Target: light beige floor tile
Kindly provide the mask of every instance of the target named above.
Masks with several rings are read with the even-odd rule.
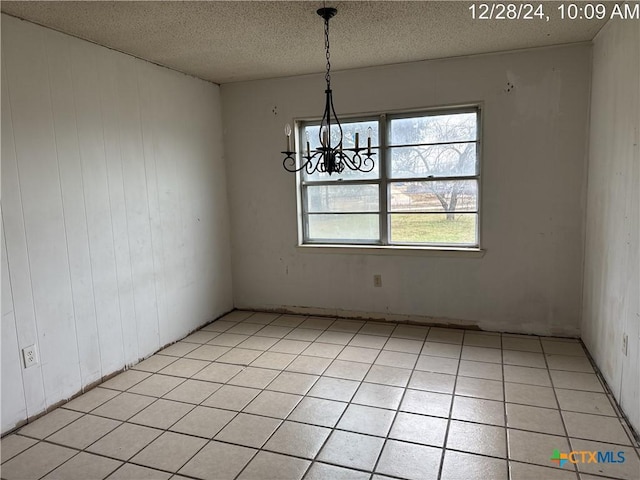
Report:
[[[211,439],[236,416],[236,412],[200,406],[198,406],[181,419],[170,428],[172,431]]]
[[[453,393],[456,376],[430,372],[418,371],[414,371],[409,382],[409,387],[414,389],[432,391],[442,393]]]
[[[506,446],[506,430],[501,427],[451,420],[447,440],[447,449],[453,449],[473,453],[503,458],[507,457]]]
[[[222,319],[219,319],[203,327],[200,331],[220,332],[219,333],[223,332],[236,325],[237,322],[226,321]]]
[[[425,343],[421,352],[422,355],[459,359],[461,354],[462,346],[458,344],[441,343],[437,342],[433,342],[428,339]]]
[[[384,439],[355,433],[339,431],[335,430],[330,436],[317,458],[322,461],[342,466],[371,471],[372,470],[384,443]]]
[[[459,368],[458,375],[477,378],[502,381],[502,365],[493,363],[487,363],[478,361],[462,360],[461,359]]]
[[[426,340],[430,342],[449,343],[461,345],[463,340],[464,330],[433,327],[435,328],[431,328],[427,336]]]
[[[308,392],[319,377],[317,376],[291,372],[283,372],[269,384],[267,388],[269,390],[287,393],[304,395]]]
[[[311,397],[304,397],[289,416],[289,420],[329,427],[334,427],[343,413],[347,405],[346,403]]]
[[[358,334],[364,334],[381,336],[386,337],[390,336],[395,328],[395,324],[386,324],[378,322],[367,322],[358,332]]]
[[[513,428],[557,435],[565,435],[565,431],[562,423],[562,419],[558,410],[525,405],[506,403],[507,423],[508,427]]]
[[[252,366],[257,367],[281,370],[287,367],[297,356],[290,354],[274,352],[267,351],[251,363]]]
[[[138,383],[149,377],[152,373],[135,370],[127,370],[104,382],[99,386],[101,387],[115,390],[124,391],[132,387]]]
[[[325,330],[336,320],[332,318],[314,317],[308,317],[304,322],[299,325],[299,327],[320,330]]]
[[[338,356],[336,359],[356,362],[369,363],[369,364],[374,362],[380,351],[377,349],[368,348],[364,347],[346,346]]]
[[[109,480],[167,480],[173,475],[169,473],[132,464],[125,464],[108,477]]]
[[[504,365],[504,377],[505,381],[510,382],[549,387],[552,385],[549,377],[549,372],[545,369],[508,365]]]
[[[364,321],[352,320],[344,320],[338,319],[328,327],[328,330],[333,331],[338,331],[351,333],[355,333],[359,331],[365,323]]]
[[[501,347],[501,338],[500,334],[484,333],[478,333],[466,331],[464,339],[464,345],[472,346],[493,348],[500,349]]]
[[[569,452],[569,444],[566,437],[509,429],[507,429],[507,433],[509,453],[509,459],[518,461],[546,466],[550,466],[550,458],[555,448],[563,452]]]
[[[483,347],[465,345],[462,347],[461,358],[463,360],[467,360],[500,364],[502,361],[502,351],[499,349]]]
[[[407,413],[399,412],[396,417],[388,437],[398,440],[435,446],[439,448],[443,446],[447,425],[447,419]]]
[[[259,331],[263,326],[259,324],[247,323],[239,323],[227,330],[225,333],[239,334],[246,335],[252,335]]]
[[[167,429],[195,407],[190,404],[168,400],[160,399],[155,402],[128,420],[129,422],[133,423],[161,429]]]
[[[307,356],[318,357],[333,359],[337,357],[344,347],[340,345],[325,343],[318,343],[314,342],[302,353]]]
[[[399,324],[393,331],[391,334],[391,337],[402,338],[406,339],[424,341],[429,331],[430,327]]]
[[[453,396],[445,394],[407,389],[400,407],[401,411],[448,418]]]
[[[506,365],[510,365],[540,368],[547,368],[543,354],[539,353],[510,350],[503,350],[503,363]]]
[[[572,342],[548,340],[542,337],[541,341],[544,353],[547,354],[554,354],[587,357],[580,343],[571,341]]]
[[[207,361],[185,358],[180,358],[160,371],[161,374],[189,378],[199,371],[211,363]]]
[[[246,367],[228,382],[229,384],[246,387],[257,388],[264,388],[278,375],[278,371],[266,368]]]
[[[307,395],[327,399],[347,402],[350,401],[359,385],[359,382],[355,381],[335,378],[321,377],[314,385]]]
[[[306,341],[286,339],[282,339],[269,349],[270,351],[274,352],[290,354],[296,355],[302,353],[312,342]]]
[[[48,441],[70,447],[80,449],[84,449],[97,440],[120,425],[120,421],[99,417],[92,415],[85,415],[47,438]]]
[[[65,404],[64,403],[64,408],[87,413],[119,394],[117,391],[98,387],[91,390]]]
[[[532,465],[518,462],[510,461],[509,465],[511,480],[530,480],[534,479],[555,480],[577,480],[577,476],[572,465],[566,464],[562,469],[555,466],[551,466],[545,467],[536,465]]]
[[[444,457],[442,469],[441,480],[508,480],[507,462],[504,460],[471,454],[453,451],[446,451]]]
[[[267,325],[260,330],[256,335],[260,336],[276,338],[283,338],[293,330],[293,328],[289,327],[274,325]]]
[[[263,391],[244,409],[244,412],[284,419],[290,414],[302,397],[301,396],[277,392]]]
[[[82,416],[81,413],[69,410],[59,408],[22,427],[18,432],[22,435],[42,439],[59,430]]]
[[[331,344],[342,345],[347,345],[351,341],[354,336],[353,333],[338,331],[334,331],[328,330],[322,333],[316,340],[318,342]]]
[[[531,385],[505,382],[505,387],[506,401],[512,403],[524,404],[529,405],[550,408],[557,408],[557,404],[553,389],[549,387],[543,387]]]
[[[451,418],[461,420],[487,424],[501,426],[505,426],[504,402],[460,396],[457,394],[454,398]]]
[[[340,378],[360,381],[364,379],[370,367],[370,364],[346,361],[335,359],[324,373],[324,376]]]
[[[370,474],[354,470],[322,463],[315,462],[311,467],[305,477],[305,480],[369,480]]]
[[[321,375],[328,367],[332,361],[332,359],[300,355],[286,367],[285,370],[299,373],[303,373],[317,375]]]
[[[395,415],[395,411],[353,404],[348,406],[336,428],[353,432],[385,437],[389,431]]]
[[[120,394],[91,412],[94,414],[118,420],[127,420],[156,400],[152,397],[125,392]]]
[[[571,441],[572,449],[577,451],[602,452],[612,452],[613,459],[620,460],[619,453],[623,452],[625,462],[611,463],[607,462],[597,463],[581,462],[577,464],[578,472],[583,473],[601,475],[618,479],[631,480],[638,480],[640,469],[640,461],[638,455],[629,447],[598,442],[574,439],[572,437]]]
[[[244,321],[252,315],[254,311],[244,310],[233,310],[221,318],[219,321],[236,322]],[[214,322],[217,323],[218,321]]]
[[[17,480],[36,479],[40,478],[60,465],[78,453],[76,450],[43,442],[40,442],[2,465],[2,478],[8,480]]]
[[[279,340],[276,338],[257,336],[251,336],[246,340],[239,344],[238,347],[242,348],[262,351],[266,351],[278,342]]]
[[[247,335],[234,334],[225,332],[218,335],[206,343],[210,345],[215,345],[227,347],[234,347],[250,337]]]
[[[265,325],[269,324],[277,318],[278,318],[279,314],[274,313],[260,312],[255,312],[250,316],[245,319],[244,322],[249,323],[253,323]]]
[[[176,357],[157,354],[155,354],[143,361],[131,367],[132,369],[151,373],[155,373],[169,365],[177,360]]]
[[[403,388],[385,385],[366,383],[362,383],[353,399],[353,403],[389,409],[396,409],[400,403],[404,390]]]
[[[258,448],[262,447],[269,438],[282,422],[277,419],[254,415],[240,413],[227,424],[215,437],[216,440],[237,444],[245,446]]]
[[[8,435],[3,438],[0,443],[1,464],[5,462],[22,452],[36,443],[38,442],[36,440],[16,434]]]
[[[100,480],[105,478],[120,466],[123,462],[83,452],[77,455],[43,478],[47,480],[85,480],[89,479],[96,480]]]
[[[187,403],[198,404],[202,402],[221,387],[222,384],[197,380],[188,379],[165,395],[164,396],[165,399],[178,401]]]
[[[278,428],[265,445],[263,449],[294,456],[312,459],[316,456],[320,449],[331,432],[331,429],[285,421]]]
[[[460,395],[478,398],[493,400],[503,401],[503,382],[469,377],[458,377],[455,391],[456,395]]]
[[[233,480],[242,470],[256,453],[254,449],[214,441],[210,442],[187,463],[184,467],[180,469],[180,473],[205,480]]]
[[[577,356],[554,354],[546,354],[545,356],[549,369],[554,370],[561,370],[588,373],[595,373],[595,372],[589,360],[586,356]]]
[[[417,361],[418,355],[414,354],[390,351],[383,350],[379,355],[374,364],[380,365],[412,369]]]
[[[285,336],[285,339],[292,340],[296,340],[308,342],[312,342],[316,340],[321,333],[322,332],[316,329],[302,328],[298,327]]]
[[[504,335],[503,334],[502,339],[503,350],[512,350],[529,352],[542,353],[542,347],[540,342],[539,337],[531,336],[524,337]]]
[[[193,378],[195,379],[219,383],[225,383],[227,382],[241,371],[242,371],[242,366],[237,365],[218,363],[215,362],[197,373]]]
[[[292,480],[300,480],[304,474],[311,462],[301,459],[268,452],[260,451],[254,458],[240,475],[237,480],[279,480],[283,479]]]
[[[416,340],[404,338],[397,338],[393,336],[386,342],[383,348],[386,350],[407,353],[418,354],[421,352],[424,342],[423,340]]]
[[[407,369],[386,366],[378,365],[372,365],[364,380],[370,383],[375,383],[400,387],[406,387],[411,374],[411,370]]]
[[[555,392],[561,409],[568,411],[610,416],[615,416],[616,414],[606,394],[602,393],[572,390],[567,390],[556,388]]]
[[[159,353],[166,356],[183,357],[192,351],[199,347],[197,344],[179,341],[161,350]]]
[[[397,477],[405,478],[411,480],[422,480],[430,478],[437,478],[439,468],[442,454],[442,449],[427,446],[410,444],[394,440],[390,440],[386,442],[376,468],[376,472]]]
[[[186,380],[183,378],[159,374],[153,374],[153,375],[132,387],[127,391],[130,393],[145,395],[156,397],[160,397],[166,394],[182,383]]]
[[[604,390],[600,382],[595,374],[563,371],[551,370],[550,373],[554,388],[571,389],[604,393]]]
[[[357,333],[349,343],[350,346],[371,348],[376,349],[382,349],[388,338],[382,336]]]
[[[165,432],[130,460],[141,465],[168,471],[176,472],[207,443],[204,439],[198,438],[191,436],[169,432]]]
[[[273,325],[289,327],[296,327],[303,323],[306,317],[302,316],[292,315],[282,315],[270,323]]]
[[[185,358],[207,361],[214,361],[224,354],[230,350],[230,347],[226,347],[211,345],[202,345],[185,355]]]
[[[88,451],[91,452],[125,461],[132,457],[154,440],[163,432],[154,428],[124,423],[87,448]]]
[[[224,385],[203,402],[202,405],[212,407],[224,408],[229,410],[240,411],[247,405],[259,394],[261,390],[257,389],[236,386],[228,385]]]
[[[439,357],[424,355],[420,355],[415,367],[416,370],[456,375],[458,370],[459,360],[456,358],[451,358]]]
[[[627,445],[631,445],[630,440],[621,424],[619,418],[581,413],[563,411],[562,414],[567,430],[569,436],[571,437],[596,441],[604,443],[613,443]]]

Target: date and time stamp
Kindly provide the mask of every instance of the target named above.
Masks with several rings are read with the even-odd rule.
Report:
[[[475,2],[468,7],[472,20],[524,20],[548,22],[555,19],[564,20],[608,20],[612,19],[633,20],[640,20],[640,1],[630,2],[560,2],[536,2],[489,2]]]

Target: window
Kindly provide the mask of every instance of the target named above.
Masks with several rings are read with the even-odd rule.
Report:
[[[372,149],[375,153],[375,168],[369,173],[356,172],[346,169],[339,175],[300,173],[301,227],[303,244],[345,244],[387,246],[410,246],[460,248],[479,248],[479,139],[480,109],[474,108],[429,111],[418,113],[371,116],[343,121],[343,144],[345,148],[353,147],[356,131],[366,140],[368,128],[372,128]],[[309,139],[311,149],[319,147],[319,122],[299,122],[298,138]],[[338,136],[337,128],[331,135]]]

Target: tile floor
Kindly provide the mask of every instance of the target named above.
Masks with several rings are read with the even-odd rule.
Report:
[[[387,323],[235,311],[1,440],[2,479],[244,479],[311,480],[368,479],[553,480],[640,479],[639,447],[577,340],[491,333]],[[561,469],[550,461],[554,448],[561,452],[582,451],[624,452],[625,463],[566,463]]]

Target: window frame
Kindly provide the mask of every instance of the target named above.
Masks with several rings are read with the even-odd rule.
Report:
[[[482,185],[482,105],[478,103],[460,105],[425,108],[392,112],[382,112],[348,116],[341,116],[341,123],[366,122],[378,122],[379,145],[375,147],[379,173],[378,178],[349,180],[305,180],[303,170],[296,174],[298,241],[298,247],[331,247],[343,250],[355,247],[359,249],[365,248],[389,250],[401,250],[469,252],[481,252]],[[477,186],[477,203],[475,212],[457,212],[477,215],[475,232],[476,244],[460,244],[437,242],[414,243],[408,242],[392,242],[390,235],[391,213],[391,184],[404,182],[440,181],[448,179],[475,181]],[[390,150],[395,147],[414,146],[414,144],[390,145],[391,121],[396,119],[456,114],[459,113],[476,113],[476,166],[475,175],[466,175],[443,177],[418,177],[394,179],[391,174]],[[310,186],[341,185],[376,185],[378,189],[378,210],[370,213],[378,216],[378,240],[324,239],[310,239],[309,234],[309,215],[322,214],[321,212],[309,212],[306,188]],[[320,125],[320,118],[294,120],[296,143],[301,146],[305,127]],[[296,161],[300,162],[303,151],[299,147]],[[442,212],[420,212],[426,214],[442,214]],[[415,145],[431,145],[439,143],[424,143]],[[347,214],[352,212],[337,212],[341,214]],[[451,143],[467,143],[467,141]]]

